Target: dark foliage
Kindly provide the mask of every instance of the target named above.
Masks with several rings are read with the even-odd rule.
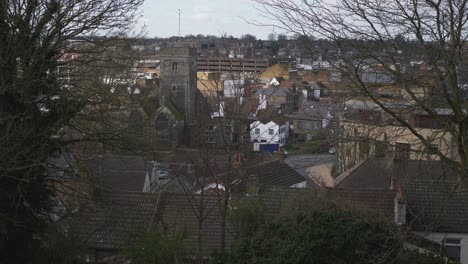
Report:
[[[0,263],[31,263],[35,252],[42,250],[45,242],[44,235],[46,228],[49,200],[55,194],[47,176],[47,159],[53,153],[60,153],[66,144],[56,137],[56,133],[70,122],[83,107],[83,101],[70,95],[70,90],[62,86],[56,73],[59,65],[59,59],[66,51],[67,46],[72,39],[92,34],[94,30],[111,31],[115,29],[123,30],[132,23],[135,7],[141,4],[141,0],[105,1],[67,1],[47,0],[43,1],[3,0],[0,4],[0,225]]]
[[[306,197],[298,197],[287,204],[284,211],[273,219],[263,218],[254,218],[263,222],[254,221],[253,231],[249,234],[241,233],[231,250],[225,254],[216,254],[213,259],[213,263],[364,263],[397,263],[397,257],[402,251],[402,244],[394,226],[383,220],[363,212],[342,208],[333,203],[317,199],[310,199]],[[245,217],[238,216],[233,220],[241,220],[240,225],[244,231],[249,229],[245,227],[245,219],[252,219],[251,208],[257,208],[256,204],[244,207]]]

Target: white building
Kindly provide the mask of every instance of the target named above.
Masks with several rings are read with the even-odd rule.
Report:
[[[231,80],[225,80],[224,83],[224,97],[239,98],[243,97],[244,95],[245,80],[243,79],[233,79]]]
[[[272,121],[265,124],[259,121],[256,121],[250,124],[250,138],[251,142],[258,143],[273,144],[277,144],[281,147],[285,145],[289,134],[289,122],[286,122],[278,124]]]

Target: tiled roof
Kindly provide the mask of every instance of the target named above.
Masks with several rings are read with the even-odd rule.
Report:
[[[417,180],[408,181],[404,184],[407,206],[407,222],[415,231],[468,233],[468,191],[462,190],[457,182],[444,180]]]
[[[144,184],[148,166],[144,158],[140,156],[93,156],[92,158],[84,162],[84,166],[89,172],[97,178],[97,182],[101,189],[120,191],[143,191]]]
[[[313,189],[307,188],[294,188],[282,186],[268,186],[261,189],[258,196],[267,209],[267,214],[274,215],[282,209],[285,204],[296,198],[300,198],[305,195],[316,195],[316,193]]]
[[[184,116],[170,101],[166,101],[165,103],[165,107],[172,113],[177,120],[182,120]]]
[[[256,92],[255,95],[256,96],[264,95],[268,97],[266,98],[277,96],[281,97],[285,97],[293,93],[292,92],[289,88],[270,87],[262,89],[261,89]]]
[[[243,174],[244,174],[240,179],[239,185],[236,189],[241,192],[245,190],[248,177],[254,175],[257,177],[260,188],[265,187],[277,186],[280,187],[289,187],[295,184],[303,182],[307,180],[295,170],[286,163],[279,160],[274,160],[276,161],[267,162],[254,166],[248,167]]]
[[[461,189],[455,172],[446,164],[440,161],[418,160],[395,161],[386,159],[373,159],[365,162],[359,166],[332,189],[328,189],[328,194],[331,198],[345,201],[352,205],[370,209],[389,216],[393,213],[393,200],[395,193],[389,190],[390,181],[393,177],[402,188],[407,207],[406,214],[406,224],[415,231],[440,232],[468,233],[468,191]]]
[[[152,224],[156,210],[159,194],[153,194],[138,192],[119,192],[99,191],[96,195],[95,202],[87,202],[83,207],[80,213],[80,217],[74,220],[70,232],[76,235],[82,240],[84,244],[90,248],[109,249],[120,249],[136,241],[138,237],[148,231]]]
[[[195,253],[198,236],[198,225],[200,216],[204,218],[202,228],[204,249],[208,253],[220,248],[221,223],[217,196],[204,195],[202,204],[201,195],[191,194],[163,193],[121,192],[100,191],[95,198],[95,203],[88,202],[81,212],[80,218],[73,221],[71,232],[77,235],[87,247],[97,249],[118,250],[129,246],[148,231],[154,230],[163,225],[169,233],[173,233],[177,230],[185,231],[187,236],[187,245]],[[229,222],[226,227],[226,245],[230,245],[233,240],[233,231]],[[203,206],[203,214],[200,213]]]
[[[386,217],[391,219],[394,215],[394,198],[396,197],[396,193],[393,191],[377,189],[354,189],[332,188],[328,188],[327,191],[327,197],[336,202],[359,209],[369,210],[381,216]]]
[[[425,180],[452,179],[451,180],[457,179],[454,173],[450,168],[439,161],[423,160],[407,160],[395,161],[392,159],[369,159],[356,168],[345,177],[338,176],[335,187],[350,189],[388,189],[392,178],[398,181],[406,182],[414,179]]]
[[[202,242],[204,250],[207,254],[211,254],[215,250],[219,250],[221,246],[221,219],[218,202],[220,197],[213,195],[205,195],[203,198],[199,195],[169,193],[164,195],[164,199],[158,215],[158,224],[164,224],[168,229],[169,233],[173,232],[177,229],[186,231],[186,241],[190,249],[195,255],[198,237],[198,226],[200,218],[203,217],[202,230]],[[226,228],[226,245],[229,246],[234,239],[234,234],[232,226],[227,221]]]

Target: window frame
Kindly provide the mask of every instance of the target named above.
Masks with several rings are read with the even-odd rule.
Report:
[[[461,256],[462,248],[461,243],[462,245],[462,240],[459,238],[444,238],[442,242],[443,249],[445,254],[449,259],[453,259],[460,260]],[[447,250],[448,248],[453,249],[456,251],[458,250],[458,252],[454,253],[458,256],[449,256],[449,254]]]
[[[177,71],[178,69],[178,63],[176,62],[172,62],[171,65],[171,70],[173,71]]]

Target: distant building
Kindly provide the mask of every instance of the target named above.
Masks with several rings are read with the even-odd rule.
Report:
[[[239,98],[243,96],[244,96],[245,79],[234,79],[230,80],[225,80],[224,83],[224,96],[227,97],[232,97]]]
[[[281,78],[285,80],[289,80],[289,71],[290,69],[288,65],[284,64],[276,64],[266,69],[261,73],[260,78],[261,79],[263,83],[268,83],[274,78]]]
[[[222,96],[224,86],[224,82],[221,80],[221,76],[219,72],[197,72],[197,87],[200,92],[205,96],[208,97],[215,97]]]
[[[289,135],[289,122],[287,121],[278,122],[270,121],[266,123],[263,123],[259,121],[256,121],[250,124],[250,136],[251,142],[256,143],[275,144],[279,144],[280,147],[286,145],[286,142]]]
[[[292,89],[276,87],[270,87],[258,90],[252,97],[254,98],[258,98],[259,102],[259,110],[264,109],[268,107],[275,107],[279,109],[281,113],[289,113],[293,112],[296,104],[297,97]]]
[[[439,116],[436,118],[430,116],[426,113],[412,113],[407,115],[407,121],[418,134],[425,138],[427,142],[423,142],[421,139],[414,135],[410,129],[402,125],[396,120],[379,111],[356,109],[352,109],[348,106],[347,112],[341,116],[339,122],[340,126],[339,130],[340,138],[345,139],[340,141],[338,145],[338,161],[339,171],[341,172],[350,168],[361,161],[371,157],[392,157],[397,160],[438,160],[441,158],[436,154],[439,153],[450,159],[459,159],[454,137],[446,130],[442,120],[448,121],[452,118],[452,114],[442,109],[438,110]],[[365,105],[357,105],[354,107],[365,108]]]
[[[197,61],[197,66],[200,71],[226,72],[260,72],[266,69],[269,65],[269,59],[245,58],[239,58],[217,57],[199,57]]]
[[[191,115],[195,113],[195,105],[197,90],[197,71],[196,62],[197,54],[196,49],[190,48],[166,48],[161,50],[161,76],[160,85],[161,89],[160,102],[161,106],[170,101],[177,109],[179,111],[184,114],[186,121],[190,122]]]
[[[197,90],[197,77],[196,58],[197,54],[196,49],[183,47],[167,48],[161,49],[160,92],[160,107],[157,112],[155,118],[156,140],[158,146],[166,146],[180,144],[190,144],[190,125],[197,114],[199,110],[197,106],[199,94]]]

